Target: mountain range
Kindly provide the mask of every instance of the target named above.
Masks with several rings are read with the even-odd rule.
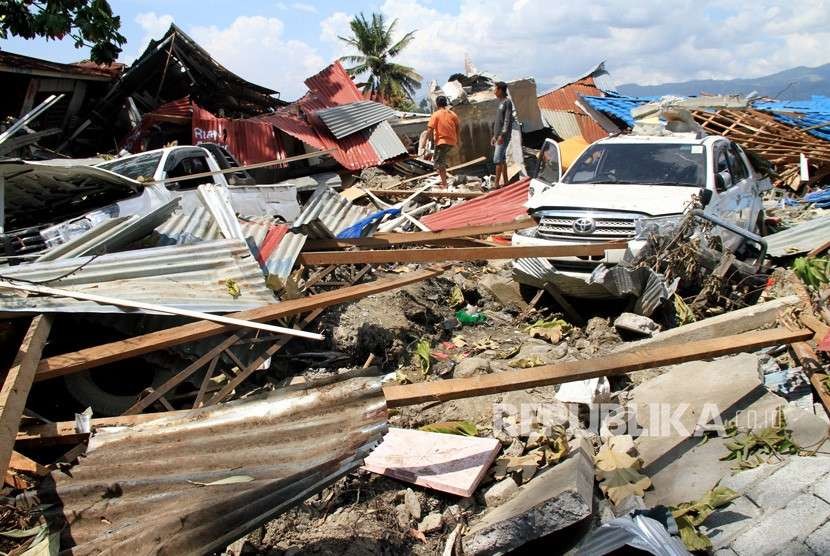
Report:
[[[656,85],[623,84],[617,87],[618,93],[629,96],[658,96],[669,95],[686,96],[704,93],[717,94],[738,94],[745,95],[755,91],[761,96],[776,98],[780,100],[799,100],[808,99],[813,95],[830,96],[830,63],[813,68],[796,67],[762,77],[721,80],[708,79]]]

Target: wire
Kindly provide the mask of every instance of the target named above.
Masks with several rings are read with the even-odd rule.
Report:
[[[95,255],[94,255],[86,261],[81,264],[77,267],[64,274],[57,277],[46,280],[40,281],[27,280],[25,279],[0,275],[0,279],[8,281],[13,281],[38,285],[48,284],[54,282],[64,279],[75,274],[91,263],[99,257],[106,253],[100,253]]]

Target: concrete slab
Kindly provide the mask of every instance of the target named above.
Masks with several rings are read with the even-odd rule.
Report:
[[[494,460],[500,448],[500,442],[493,438],[480,438],[397,428],[390,428],[381,444],[365,458],[363,469],[429,488],[466,497],[473,493]]]
[[[563,462],[542,472],[520,488],[509,501],[485,513],[480,521],[471,525],[463,540],[464,555],[486,555],[504,553],[515,549],[530,541],[555,532],[585,519],[592,514],[594,475],[592,451],[587,442],[583,440],[582,446]]]
[[[698,499],[729,473],[735,462],[719,460],[727,453],[725,446],[727,439],[720,437],[711,438],[704,444],[698,430],[701,425],[726,422],[733,419],[741,427],[757,427],[769,425],[775,417],[776,408],[786,403],[783,399],[768,392],[762,385],[758,368],[759,358],[751,354],[741,354],[709,362],[698,361],[670,367],[667,372],[636,387],[631,395],[636,412],[638,425],[647,430],[637,439],[637,446],[644,463],[643,473],[651,478],[654,489],[646,492],[645,500],[648,505],[664,504],[671,505]]]
[[[740,535],[730,546],[739,556],[770,556],[779,554],[789,547],[794,549],[793,543],[797,544],[806,539],[820,526],[830,518],[830,505],[811,494],[804,494],[793,499],[782,509],[768,513],[761,519],[756,521],[755,525]],[[801,554],[810,554],[805,546]]]

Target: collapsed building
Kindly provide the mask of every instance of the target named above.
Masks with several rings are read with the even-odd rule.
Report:
[[[827,192],[823,169],[827,146],[822,99],[788,105],[742,99],[632,99],[615,94],[603,66],[555,90],[539,94],[532,78],[508,81],[517,115],[510,185],[488,192],[486,179],[494,80],[469,68],[441,85],[465,125],[447,191],[439,188],[430,162],[414,151],[426,121],[364,98],[338,61],[305,80],[308,92],[294,103],[231,74],[174,25],[131,66],[95,83],[107,83],[52,122],[43,120],[58,104],[11,107],[33,124],[0,138],[17,156],[0,160],[5,262],[0,277],[0,344],[8,369],[0,395],[7,549],[199,553],[288,551],[488,554],[535,546],[600,555],[627,545],[660,554],[710,549],[752,554],[774,524],[811,514],[769,546],[805,552],[828,542],[826,492],[830,337]],[[532,200],[539,188],[559,188],[565,166],[595,168],[591,146],[680,144],[643,170],[664,172],[679,155],[691,184],[674,197],[682,214],[592,217],[572,193],[566,214],[536,214]],[[707,216],[705,199],[728,193],[727,175],[706,157],[716,142],[768,161],[769,170],[740,155],[770,234],[756,236]],[[554,277],[576,263],[593,268],[584,286],[602,286],[600,301],[563,294]],[[60,128],[58,154],[130,151],[108,158],[40,160],[38,131]],[[79,76],[104,70],[44,65],[67,82],[25,85],[44,94],[84,90]],[[681,427],[649,435],[657,408],[680,414]],[[768,193],[769,176],[785,176],[797,163],[800,195],[784,178]],[[516,238],[544,226],[553,240],[523,245]],[[552,159],[549,144],[578,146],[568,162]],[[694,119],[663,121],[681,107]],[[611,401],[614,414],[596,411]]]

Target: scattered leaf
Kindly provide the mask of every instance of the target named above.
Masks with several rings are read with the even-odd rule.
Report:
[[[608,442],[599,451],[595,458],[595,464],[601,491],[611,499],[613,503],[617,504],[630,495],[643,496],[646,489],[652,485],[649,478],[641,473],[642,461],[618,449],[617,450]]]
[[[536,449],[522,456],[502,456],[496,460],[492,469],[493,477],[497,480],[501,480],[509,476],[513,476],[516,480],[522,484],[527,483],[535,474],[543,460],[544,456],[541,450]]]
[[[539,319],[531,325],[525,327],[524,331],[533,337],[537,337],[548,340],[552,343],[558,343],[566,333],[567,334],[570,330],[572,326],[562,319]]]
[[[423,339],[416,344],[415,351],[415,355],[418,357],[421,370],[425,375],[429,371],[431,360],[431,352],[429,340]]]
[[[725,444],[728,452],[721,460],[735,460],[736,464],[732,469],[739,470],[753,468],[774,458],[781,459],[781,455],[797,454],[799,449],[792,439],[792,431],[786,428],[786,420],[780,407],[773,425],[757,431],[749,430],[738,434],[736,429],[732,427],[730,436],[735,439]]]
[[[736,492],[726,487],[718,486],[708,492],[696,502],[687,502],[669,508],[679,527],[681,539],[690,551],[708,551],[713,547],[708,537],[702,534],[698,529],[713,512],[717,508],[727,505],[738,496]]]
[[[211,486],[244,483],[250,482],[255,480],[255,478],[251,476],[247,475],[237,475],[228,477],[214,481],[205,483],[205,482],[192,481],[188,480],[187,482],[194,485],[203,486]]]
[[[429,432],[452,434],[466,436],[477,436],[478,432],[477,427],[472,423],[468,421],[446,421],[422,426],[418,430]]]
[[[810,288],[817,291],[822,285],[830,283],[830,258],[826,257],[799,257],[793,263],[792,268],[796,275]]]
[[[450,296],[450,307],[454,308],[459,307],[466,304],[463,293],[460,287],[456,285],[452,288]]]
[[[233,279],[229,279],[225,281],[226,287],[229,295],[235,299],[241,296],[241,290],[237,282]]]
[[[0,532],[0,536],[1,535],[12,538],[26,538],[37,535],[40,531],[47,527],[46,525],[39,525],[28,529],[18,529]]]
[[[60,536],[59,532],[50,533],[47,525],[43,525],[32,540],[27,550],[20,555],[23,556],[58,556],[60,545]]]
[[[676,294],[674,296],[674,303],[677,325],[680,326],[696,322],[695,316],[692,311],[682,298]]]
[[[544,360],[538,356],[534,356],[532,357],[519,359],[515,361],[512,361],[509,365],[515,368],[529,368],[534,367],[541,366],[545,364]]]
[[[521,344],[518,344],[508,349],[498,352],[495,357],[498,359],[506,360],[504,359],[510,359],[514,357],[519,353],[521,348]]]

